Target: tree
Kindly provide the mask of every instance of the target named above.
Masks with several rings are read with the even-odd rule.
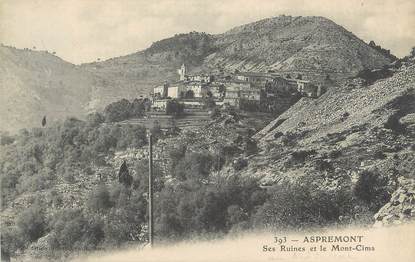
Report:
[[[42,124],[41,122],[42,126],[43,128],[45,126],[47,122],[46,121],[46,116],[44,116],[42,120]]]
[[[87,115],[87,121],[90,126],[94,127],[98,126],[105,121],[105,118],[101,113],[95,112]]]
[[[131,103],[126,99],[122,99],[122,100],[112,103],[105,107],[104,111],[105,121],[108,122],[117,122],[125,120],[129,118],[130,117]]]
[[[187,152],[182,160],[177,164],[173,173],[174,176],[182,180],[190,179],[201,180],[208,178],[210,172],[212,167],[213,161],[211,154],[205,153]]]
[[[135,118],[142,117],[145,111],[145,103],[143,99],[134,99],[132,103],[131,104],[130,116],[131,118]]]
[[[192,90],[188,90],[185,94],[185,98],[189,99],[194,98],[194,92]]]
[[[126,161],[124,160],[120,168],[118,175],[118,179],[119,183],[120,183],[127,187],[130,187],[132,183],[133,179],[131,175],[129,174],[129,170],[127,166]]]

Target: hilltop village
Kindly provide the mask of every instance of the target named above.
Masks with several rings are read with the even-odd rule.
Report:
[[[151,95],[152,109],[153,112],[167,113],[170,103],[177,102],[183,105],[185,109],[193,109],[217,106],[228,106],[247,111],[276,112],[284,111],[290,103],[293,98],[307,97],[316,98],[322,95],[326,90],[328,85],[332,82],[327,75],[325,82],[315,83],[308,80],[304,80],[300,74],[294,77],[290,75],[282,76],[276,73],[270,72],[266,73],[248,72],[241,72],[237,71],[231,74],[217,73],[219,74],[188,74],[187,68],[184,63],[178,71],[180,77],[179,81],[172,83],[165,82],[164,85],[155,86]]]

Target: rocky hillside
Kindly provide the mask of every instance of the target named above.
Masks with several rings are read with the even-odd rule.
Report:
[[[386,204],[376,213],[374,217],[376,221],[374,226],[382,226],[394,224],[399,224],[415,219],[415,179],[407,179],[401,178],[399,181],[400,186],[392,195],[390,201]]]
[[[365,126],[368,128],[385,128],[392,132],[400,129],[399,124],[393,125],[389,123],[396,121],[400,123],[406,119],[413,119],[413,114],[415,110],[414,89],[413,84],[415,80],[415,66],[411,65],[397,73],[392,77],[380,80],[370,86],[355,86],[355,84],[348,82],[341,86],[330,90],[318,99],[303,98],[287,111],[272,122],[264,129],[254,136],[263,143],[274,140],[279,132],[286,133],[290,132],[305,134],[302,138],[296,141],[305,145],[309,145],[326,138],[358,127]]]
[[[353,80],[338,88],[330,90],[318,99],[303,98],[297,103],[254,136],[262,150],[256,155],[248,159],[250,164],[240,174],[261,176],[264,184],[279,184],[294,181],[301,177],[312,177],[316,181],[320,181],[317,186],[328,190],[340,190],[340,184],[356,193],[358,185],[364,183],[362,192],[369,206],[373,205],[371,211],[376,211],[391,198],[390,202],[375,217],[379,224],[387,224],[394,220],[414,218],[413,207],[410,199],[413,188],[412,182],[415,177],[415,93],[414,89],[415,77],[415,66],[413,62],[404,66],[390,78],[378,80],[370,86],[355,85]],[[359,210],[356,215],[365,211]]]
[[[215,66],[219,65],[234,69],[259,71],[270,70],[290,72],[300,72],[314,74],[326,73],[344,77],[349,74],[353,74],[364,68],[371,68],[381,66],[390,61],[388,59],[359,39],[352,33],[332,21],[322,17],[302,17],[280,16],[273,18],[265,19],[260,21],[235,28],[221,35],[216,36],[216,44],[219,50],[207,58],[208,63]]]

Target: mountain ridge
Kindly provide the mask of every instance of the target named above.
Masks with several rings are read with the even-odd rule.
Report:
[[[53,119],[69,116],[83,117],[86,113],[102,109],[108,104],[122,98],[132,99],[149,93],[152,87],[165,81],[178,81],[177,69],[183,62],[188,66],[190,73],[219,71],[232,72],[236,70],[262,72],[273,70],[282,74],[302,74],[305,79],[316,80],[322,79],[328,74],[335,80],[349,77],[366,68],[378,68],[390,63],[392,59],[365,43],[350,32],[328,19],[321,17],[301,17],[280,16],[261,20],[236,27],[222,34],[215,35],[193,32],[186,34],[178,34],[172,37],[155,42],[147,49],[123,56],[108,59],[104,61],[77,65],[62,60],[52,59],[54,55],[41,51],[19,50],[2,46],[0,66],[2,75],[1,86],[3,103],[2,110],[7,113],[0,120],[3,129],[13,131],[24,127],[37,126],[40,118],[50,114]],[[66,68],[71,72],[67,74],[55,68]],[[46,94],[52,90],[57,93],[51,97]],[[50,85],[57,87],[51,90]],[[31,57],[29,53],[38,55]],[[36,65],[42,65],[40,70]],[[32,83],[37,83],[36,89]],[[61,101],[60,96],[66,98]]]

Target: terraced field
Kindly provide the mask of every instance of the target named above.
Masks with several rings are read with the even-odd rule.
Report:
[[[143,118],[131,119],[120,122],[120,124],[124,124],[141,125],[147,128],[152,128],[158,121],[158,123],[162,129],[170,128],[174,125],[180,128],[188,128],[199,127],[204,125],[208,123],[211,119],[209,115],[208,111],[193,111],[188,113],[184,116],[177,118],[171,116],[165,115],[154,115],[147,118]]]

